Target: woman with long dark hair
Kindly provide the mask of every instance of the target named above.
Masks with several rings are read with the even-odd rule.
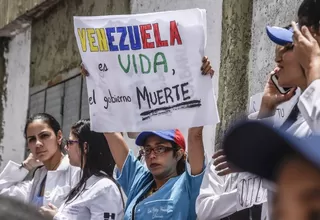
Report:
[[[45,113],[39,113],[32,116],[27,120],[24,131],[27,142],[27,146],[30,151],[29,157],[20,164],[10,161],[8,163],[0,175],[0,194],[6,196],[15,197],[23,201],[31,204],[39,208],[43,206],[51,204],[58,207],[62,204],[66,196],[73,187],[79,180],[79,169],[70,165],[68,157],[65,157],[62,152],[63,144],[63,139],[60,125],[54,117]],[[37,168],[31,181],[23,181],[29,172],[30,171]]]
[[[112,176],[115,163],[110,152],[108,144],[102,133],[98,133],[90,130],[90,120],[80,120],[72,126],[66,148],[71,164],[74,166],[80,167],[82,170],[81,178],[79,182],[69,193],[64,204],[56,212],[52,211],[55,207],[44,208],[43,211],[46,215],[52,213],[51,216],[57,220],[67,219],[78,220],[100,220],[104,219],[119,220],[123,218],[123,201],[120,189],[115,182]]]

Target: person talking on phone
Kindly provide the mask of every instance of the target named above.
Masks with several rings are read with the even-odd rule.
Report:
[[[319,28],[320,14],[320,0],[305,0],[301,5],[298,13],[299,19],[299,23],[302,28],[302,34],[293,22],[293,27],[280,28],[278,27],[267,27],[267,33],[270,39],[277,44],[275,61],[278,65],[276,69],[271,73],[264,90],[260,111],[256,114],[249,115],[250,119],[272,119],[276,111],[277,106],[286,101],[292,100],[294,104],[292,109],[285,122],[281,125],[281,129],[298,137],[304,137],[319,133],[320,129],[320,52],[319,44],[320,40]],[[216,165],[215,169],[205,174],[197,202],[197,209],[198,215],[201,215],[201,219],[208,219],[212,220],[227,216],[233,214],[240,214],[237,210],[237,187],[232,188],[232,190],[224,190],[223,187],[227,186],[228,181],[235,172],[229,166],[226,159],[221,163]],[[270,205],[273,200],[274,187],[263,179],[263,187],[268,188],[268,205],[263,205],[261,215],[262,219],[267,219],[271,216],[272,210]],[[228,171],[220,182],[218,176],[225,170]],[[305,24],[308,28],[302,27]],[[219,168],[223,166],[223,170]],[[302,93],[300,97],[299,92]]]
[[[265,119],[272,118],[276,112],[277,106],[291,99],[296,99],[295,104],[287,118],[280,127],[282,129],[287,131],[295,136],[300,137],[310,136],[313,133],[320,129],[320,125],[312,123],[317,119],[310,115],[309,111],[316,108],[316,103],[312,102],[311,100],[305,99],[305,94],[307,94],[314,90],[318,93],[319,87],[316,82],[313,84],[308,81],[308,70],[303,67],[295,52],[295,46],[293,40],[293,29],[290,25],[288,28],[273,27],[267,26],[267,33],[270,39],[277,44],[276,49],[276,56],[275,60],[277,64],[277,68],[272,72],[265,87],[260,109],[257,115],[257,119]],[[295,95],[298,88],[301,92],[302,96]],[[248,118],[254,118],[254,113]]]
[[[272,41],[277,44],[275,61],[279,64],[270,77],[265,88],[260,109],[256,119],[264,119],[272,118],[278,105],[293,98],[297,87],[302,92],[296,99],[296,103],[285,122],[279,128],[297,137],[302,138],[320,134],[320,45],[320,13],[320,0],[304,0],[300,6],[298,12],[298,24],[294,22],[286,28],[272,27],[267,27],[267,34]],[[268,189],[268,201],[269,205],[268,216],[272,214],[271,204],[275,190],[272,183],[264,181],[264,187]],[[284,93],[280,87],[290,87]]]
[[[296,57],[295,57],[293,49],[294,47],[292,38],[293,34],[291,27],[286,27],[289,29],[278,27],[271,27],[269,26],[266,28],[269,39],[277,44],[275,55],[275,62],[277,63],[277,67],[271,73],[265,87],[259,112],[248,116],[251,119],[255,119],[272,120],[278,106],[283,103],[291,100],[294,104],[291,111],[284,122],[280,127],[296,136],[302,137],[305,136],[309,136],[312,132],[301,113],[298,107],[298,103],[299,93],[304,91],[307,87],[307,82],[304,71]]]
[[[282,129],[287,131],[295,136],[302,137],[308,136],[320,130],[320,125],[317,121],[318,117],[316,113],[318,110],[315,100],[308,98],[310,92],[319,98],[320,91],[319,78],[315,77],[310,77],[310,67],[316,63],[314,60],[320,59],[315,56],[311,57],[312,53],[311,49],[306,51],[306,43],[303,49],[306,53],[301,56],[301,50],[297,50],[298,41],[307,40],[310,46],[312,41],[299,32],[298,26],[304,28],[309,29],[314,38],[312,42],[317,42],[313,45],[313,50],[317,49],[319,42],[320,12],[320,0],[304,0],[300,6],[298,11],[299,25],[293,23],[294,27],[291,25],[285,28],[267,26],[267,33],[270,40],[277,44],[276,49],[276,56],[275,60],[277,64],[277,68],[272,72],[265,88],[260,110],[256,118],[261,119],[272,117],[275,113],[277,106],[293,98],[296,98],[296,104],[293,108],[286,121],[281,126]],[[301,92],[301,96],[294,97],[297,87]],[[297,36],[297,31],[301,34]]]
[[[299,86],[299,92],[306,89],[306,78],[303,69],[294,55],[293,50],[293,40],[292,42],[293,31],[285,28],[273,27],[267,27],[267,33],[270,39],[277,44],[276,49],[276,56],[275,60],[278,66],[270,75],[264,90],[260,111],[249,115],[250,119],[272,120],[278,105],[287,101],[292,100],[294,104],[292,110],[284,124],[283,123],[282,128],[287,127],[294,134],[299,133],[302,137],[311,134],[311,130],[298,109],[297,105],[299,93],[295,94]],[[209,165],[204,177],[196,204],[197,215],[201,219],[209,220],[232,219],[268,219],[268,204],[264,203],[260,204],[253,204],[246,209],[239,210],[239,199],[242,189],[238,187],[237,182],[246,181],[248,175],[239,174],[227,161],[223,151],[219,151],[215,153],[212,164]],[[266,185],[263,180],[263,186],[268,186]],[[256,180],[261,181],[261,179]]]

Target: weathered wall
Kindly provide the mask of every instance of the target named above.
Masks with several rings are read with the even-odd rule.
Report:
[[[217,128],[216,147],[219,148],[222,139],[228,127],[233,121],[238,119],[247,109],[248,79],[247,71],[248,69],[251,33],[251,24],[252,6],[253,0],[242,0],[240,5],[239,1],[229,0],[224,0],[223,3],[222,38],[221,53],[221,59],[219,85],[219,94],[218,103],[221,122]]]
[[[262,92],[267,79],[268,74],[273,70],[276,65],[274,61],[274,56],[275,44],[270,41],[265,31],[266,25],[286,26],[290,24],[292,20],[296,20],[297,16],[297,12],[298,8],[302,1],[303,0],[255,0],[253,3],[253,14],[251,46],[250,58],[249,75],[249,97],[259,92]]]
[[[3,108],[1,114],[3,114],[2,127],[3,131],[3,135],[0,141],[0,169],[1,171],[9,159],[19,163],[23,160],[25,152],[25,140],[23,132],[28,110],[29,79],[30,69],[29,67],[30,63],[30,44],[31,32],[30,28],[24,32],[17,35],[9,41],[8,46],[4,53],[5,63],[5,74],[1,76],[2,85],[1,92],[2,106]],[[24,58],[20,58],[22,54]]]
[[[0,16],[0,29],[7,25],[23,14],[37,5],[38,5],[46,0],[13,0],[15,1],[9,0],[0,0],[0,6],[1,11]]]
[[[156,1],[144,0],[131,0],[131,11],[133,14],[137,13],[141,13],[161,11],[175,10],[182,9],[197,8],[206,9],[207,13],[207,31],[208,35],[207,40],[206,54],[209,58],[215,71],[215,75],[213,78],[213,83],[216,96],[218,95],[218,80],[219,76],[220,54],[221,30],[222,4],[222,0],[196,0],[198,1],[190,0],[160,0]],[[204,141],[205,149],[208,155],[208,156],[212,155],[214,149],[215,137],[215,126],[206,126],[204,132]],[[186,138],[187,131],[183,130],[184,134]]]
[[[5,38],[0,38],[0,96],[2,101],[0,101],[0,143],[3,139],[4,135],[4,116],[3,112],[6,99],[7,92],[6,91],[6,78],[7,80],[6,71],[6,61],[4,57],[4,53],[8,50],[8,45],[9,39]],[[0,167],[3,161],[3,146],[0,146]]]
[[[33,19],[37,18],[48,11],[50,8],[62,0],[13,0],[15,1],[9,0],[0,0],[0,36],[12,37],[28,28],[29,25]]]
[[[32,87],[41,85],[45,82],[52,81],[51,84],[61,80],[59,73],[63,71],[69,70],[79,66],[80,62],[80,57],[76,43],[73,26],[73,16],[90,15],[97,15],[120,14],[129,13],[129,0],[68,0],[60,3],[48,13],[48,15],[33,23],[32,29],[31,62],[31,73],[30,86]]]

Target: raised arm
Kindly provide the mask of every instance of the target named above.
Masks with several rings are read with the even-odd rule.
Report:
[[[203,127],[194,127],[189,129],[188,134],[188,161],[190,165],[191,169],[191,173],[192,175],[196,175],[200,174],[203,170],[204,166],[204,156],[203,135]]]
[[[320,109],[319,105],[320,101],[320,88],[319,90],[320,82],[320,31],[314,32],[312,29],[311,31],[305,26],[301,27],[301,32],[298,28],[295,22],[291,22],[294,30],[294,52],[304,70],[307,81],[307,87],[301,96],[298,105],[299,108],[303,117],[306,121],[314,134],[320,134]]]
[[[106,139],[108,142],[111,153],[119,170],[122,170],[124,164],[129,152],[129,149],[121,133],[115,132],[111,133],[104,133],[104,135]]]

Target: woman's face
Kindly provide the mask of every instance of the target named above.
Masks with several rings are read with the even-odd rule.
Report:
[[[306,85],[307,81],[304,74],[303,70],[295,56],[293,50],[293,45],[287,45],[285,46],[277,46],[276,49],[276,57],[275,61],[277,62],[279,69],[277,73],[279,85],[282,87],[298,87],[302,88]]]
[[[154,177],[158,179],[163,179],[173,175],[174,174],[176,174],[176,169],[179,158],[178,160],[173,154],[174,149],[172,145],[169,141],[163,139],[157,136],[149,136],[145,142],[145,146],[143,147],[144,151],[149,152],[145,156],[146,165]]]
[[[71,132],[70,131],[69,137],[69,141],[68,139],[67,144],[65,148],[68,154],[69,158],[70,164],[74,166],[81,167],[81,151],[78,138]]]
[[[295,158],[285,162],[282,168],[279,173],[279,177],[277,183],[277,193],[275,197],[274,204],[274,209],[275,219],[288,220],[314,220],[319,219],[320,213],[320,171],[308,162],[302,159]]]
[[[41,119],[37,119],[28,125],[26,133],[27,138],[27,142],[28,148],[35,157],[37,159],[41,161],[42,162],[44,162],[48,160],[53,157],[54,154],[58,151],[60,151],[60,147],[62,139],[62,133],[60,130],[57,135],[56,135],[51,127]]]

